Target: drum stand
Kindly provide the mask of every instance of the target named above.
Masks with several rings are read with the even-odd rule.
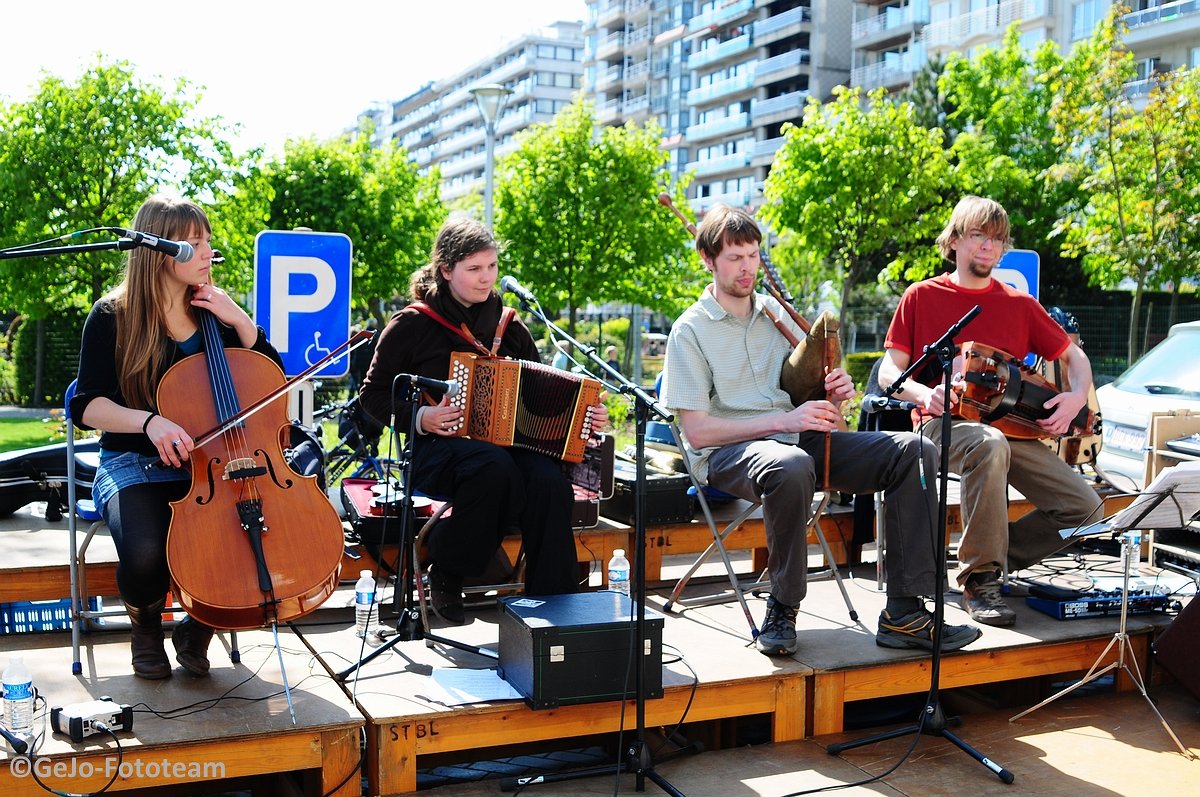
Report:
[[[1013,722],[1091,682],[1095,681],[1108,673],[1123,670],[1137,688],[1157,717],[1163,728],[1185,757],[1191,759],[1195,757],[1181,742],[1148,695],[1136,658],[1129,650],[1129,639],[1127,630],[1130,578],[1134,562],[1140,559],[1141,531],[1126,531],[1121,534],[1123,581],[1119,629],[1082,679],[1045,699],[1041,702],[1010,718]],[[1143,518],[1173,493],[1173,488],[1168,488],[1149,503],[1139,519]],[[1100,666],[1115,645],[1117,649],[1117,659],[1104,666]]]

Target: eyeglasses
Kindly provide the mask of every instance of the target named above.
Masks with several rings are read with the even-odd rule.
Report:
[[[997,246],[1004,246],[1007,242],[1007,238],[998,236],[990,236],[977,230],[967,233],[966,238],[972,243],[976,245],[981,245],[985,242],[990,242]]]

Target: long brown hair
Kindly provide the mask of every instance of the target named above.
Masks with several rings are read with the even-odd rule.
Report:
[[[415,272],[410,280],[409,293],[415,300],[422,301],[437,295],[440,291],[447,290],[447,281],[441,269],[451,271],[462,260],[481,251],[501,249],[501,245],[483,223],[464,215],[454,215],[444,223],[437,234],[430,256],[430,262]]]
[[[167,298],[162,277],[164,269],[171,268],[169,255],[139,246],[129,252],[122,280],[107,296],[114,306],[116,326],[116,358],[118,383],[128,406],[137,409],[153,409],[156,382],[169,355],[165,309]],[[138,210],[133,221],[133,229],[170,240],[184,240],[200,232],[211,234],[211,227],[204,211],[192,201],[166,195],[154,195],[147,199]]]

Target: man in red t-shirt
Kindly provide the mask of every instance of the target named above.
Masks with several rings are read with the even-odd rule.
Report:
[[[1033,564],[1063,546],[1060,530],[1098,520],[1101,503],[1095,491],[1068,465],[1038,440],[1010,440],[990,425],[954,419],[950,445],[950,469],[961,476],[961,506],[964,528],[958,553],[964,608],[976,622],[1001,626],[1011,625],[1016,617],[1001,596],[999,572],[1005,567],[1013,571]],[[974,340],[1021,358],[1030,351],[1048,360],[1063,359],[1072,389],[1054,396],[1044,405],[1054,413],[1038,423],[1051,435],[1063,435],[1087,400],[1092,378],[1089,359],[1033,298],[994,279],[991,272],[1010,243],[1009,219],[1003,207],[989,199],[969,195],[959,202],[937,242],[943,257],[954,264],[955,271],[910,286],[902,298],[885,339],[886,354],[879,373],[880,386],[890,386],[910,363],[977,304],[983,311],[963,329],[955,343]],[[940,444],[945,392],[940,373],[934,368],[928,375],[906,380],[894,397],[918,403],[924,411],[919,431]],[[1015,522],[1008,522],[1007,487],[1011,482],[1036,508]],[[958,404],[958,392],[952,390],[949,399],[951,408]]]

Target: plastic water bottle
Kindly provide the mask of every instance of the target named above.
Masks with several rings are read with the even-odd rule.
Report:
[[[372,571],[363,569],[355,586],[355,601],[356,633],[358,637],[365,637],[375,618],[375,592],[376,586]]]
[[[624,549],[614,549],[612,557],[608,563],[608,588],[612,591],[618,592],[630,596],[630,564],[625,555]]]
[[[5,724],[14,733],[31,733],[33,725],[34,701],[34,694],[31,675],[22,657],[13,656],[3,673],[2,680]]]

